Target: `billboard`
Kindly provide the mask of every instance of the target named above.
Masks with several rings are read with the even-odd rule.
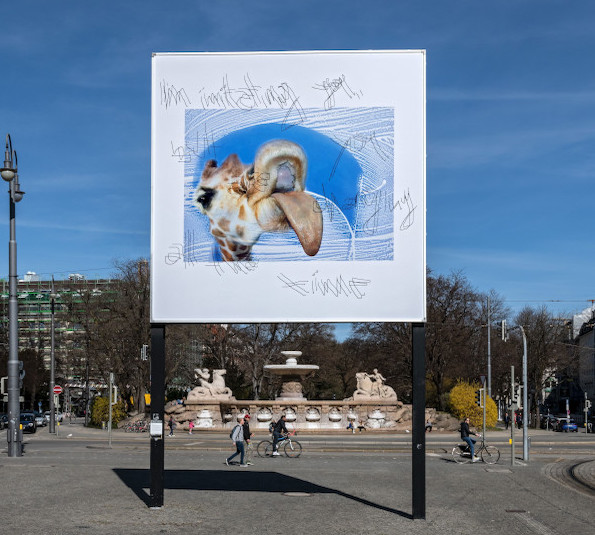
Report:
[[[234,322],[277,322],[426,321],[425,202],[425,51],[321,51],[317,52],[200,53],[154,54],[152,63],[151,321],[155,323]]]

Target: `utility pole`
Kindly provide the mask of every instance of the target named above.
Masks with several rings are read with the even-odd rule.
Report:
[[[510,441],[511,447],[511,465],[515,465],[515,436],[514,432],[515,424],[515,412],[517,407],[516,400],[515,382],[514,375],[514,366],[511,366],[510,401],[510,419],[511,437]]]
[[[518,324],[517,328],[521,331],[523,339],[522,379],[522,390],[523,394],[522,405],[523,414],[522,418],[523,426],[523,460],[528,462],[529,458],[528,435],[528,391],[527,384],[528,386],[527,377],[527,340],[525,332],[522,326]],[[502,333],[503,340],[507,339],[506,323],[503,320],[502,325],[503,330]],[[514,390],[514,383],[512,383],[512,387]]]
[[[0,171],[1,178],[9,183],[9,301],[8,305],[9,319],[9,347],[7,368],[8,420],[7,440],[8,444],[7,452],[9,457],[22,457],[22,431],[20,421],[20,400],[21,364],[18,357],[19,334],[18,336],[17,264],[16,217],[15,204],[22,200],[24,193],[20,190],[17,155],[12,146],[10,135],[7,133],[4,164]]]
[[[523,358],[522,363],[523,367],[522,371],[523,383],[523,461],[529,461],[528,433],[528,390],[527,367],[527,340],[525,332],[522,326],[519,325],[523,338]]]
[[[114,386],[114,376],[113,372],[110,372],[109,377],[109,410],[108,433],[108,438],[109,446],[111,449],[112,443],[112,411],[113,405],[117,404],[117,386]]]
[[[490,398],[492,394],[491,389],[491,320],[490,303],[490,299],[488,295],[487,300],[487,391]]]
[[[588,398],[587,396],[587,392],[584,392],[584,398],[585,396],[584,405],[584,421],[585,433],[588,433],[588,413],[591,406],[591,402]]]
[[[52,275],[52,283],[50,295],[51,319],[51,338],[50,361],[50,374],[49,397],[50,420],[49,423],[49,433],[54,434],[56,431],[56,413],[54,400],[55,372],[55,298],[56,298],[54,282],[54,278]]]

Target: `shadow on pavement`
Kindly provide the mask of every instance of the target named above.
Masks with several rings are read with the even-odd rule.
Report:
[[[411,514],[392,508],[334,489],[322,486],[303,480],[274,472],[247,471],[241,472],[221,470],[164,470],[164,490],[174,490],[235,491],[283,493],[296,492],[314,494],[335,494],[362,504],[409,519],[413,518]],[[146,505],[150,506],[150,495],[145,489],[150,488],[150,469],[121,469],[115,468],[114,472]]]

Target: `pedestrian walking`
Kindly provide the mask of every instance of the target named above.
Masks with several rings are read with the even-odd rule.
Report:
[[[189,426],[189,435],[190,435],[194,434],[192,433],[194,426],[194,422],[191,420],[190,419]]]
[[[244,418],[241,418],[238,423],[233,429],[230,435],[231,440],[233,441],[236,447],[236,452],[229,457],[225,460],[225,464],[229,466],[230,462],[234,458],[238,455],[240,455],[240,466],[244,467],[248,466],[244,463],[244,439],[243,430]]]
[[[250,426],[249,427],[250,414],[245,414],[244,418],[243,431],[243,436],[245,444],[245,460],[246,465],[253,465],[252,458],[253,460],[253,449],[251,439],[254,434],[255,433],[251,433]]]
[[[168,424],[170,431],[168,436],[175,436],[173,432],[176,426],[175,419],[174,421],[173,415],[171,415],[169,420]]]
[[[504,416],[505,430],[508,430],[510,421],[510,417],[507,411]]]

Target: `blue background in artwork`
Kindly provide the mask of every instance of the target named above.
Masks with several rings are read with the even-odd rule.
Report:
[[[358,183],[362,170],[356,159],[339,144],[327,136],[316,131],[297,126],[291,126],[275,123],[269,123],[237,130],[217,140],[213,146],[207,148],[200,156],[201,165],[195,180],[197,185],[205,162],[210,159],[216,159],[219,166],[231,154],[236,153],[244,164],[252,163],[256,152],[259,146],[272,139],[286,139],[302,145],[308,160],[306,186],[308,191],[322,195],[337,204],[353,228],[355,224],[355,200],[358,190]]]

